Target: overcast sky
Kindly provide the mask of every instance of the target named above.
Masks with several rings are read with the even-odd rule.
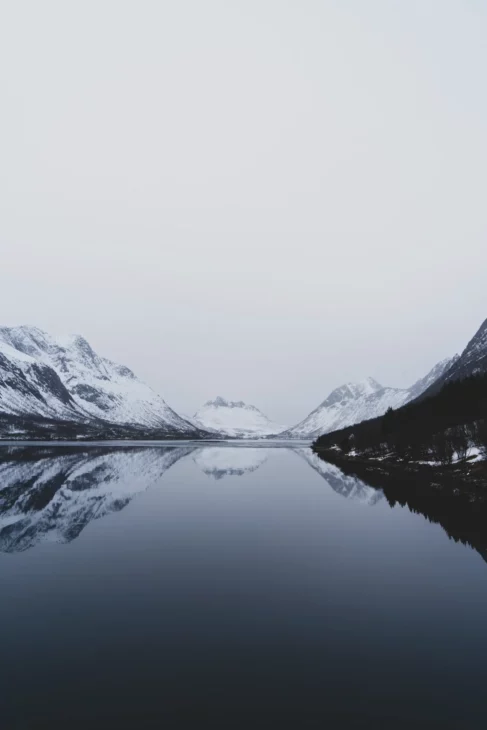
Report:
[[[285,425],[301,419],[337,385],[371,375],[386,385],[407,386],[440,359],[461,349],[487,315],[487,92],[487,3],[483,0],[133,0],[33,1],[3,0],[0,12],[0,323],[35,324],[55,334],[79,332],[102,354],[130,366],[175,408],[191,415],[203,401],[218,395],[251,402]]]

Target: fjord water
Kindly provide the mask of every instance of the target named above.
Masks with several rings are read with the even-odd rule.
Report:
[[[479,550],[451,540],[441,526],[388,500],[384,494],[318,459],[308,447],[218,446],[180,445],[146,447],[2,447],[0,457],[0,709],[3,727],[137,727],[212,722],[225,727],[268,726],[271,721],[294,727],[424,727],[479,728],[485,726],[484,671],[487,648],[487,565]]]

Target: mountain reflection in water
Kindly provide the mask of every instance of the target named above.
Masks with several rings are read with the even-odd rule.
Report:
[[[152,487],[180,460],[188,458],[206,475],[217,480],[230,476],[241,476],[257,471],[276,450],[266,446],[205,446],[185,444],[173,445],[112,447],[96,446],[3,447],[0,451],[0,552],[17,552],[25,550],[45,541],[63,543],[73,541],[91,521],[122,510],[140,493]],[[440,524],[449,536],[473,547],[487,560],[487,508],[470,500],[459,509],[459,500],[444,497],[439,493],[433,497],[421,497],[394,482],[372,486],[352,474],[344,474],[340,468],[325,461],[307,446],[280,447],[298,456],[323,478],[327,486],[343,497],[372,507],[385,497],[392,508],[398,504],[423,515],[429,520]]]
[[[486,523],[483,501],[472,493],[465,498],[440,487],[428,495],[400,478],[374,480],[324,461],[303,444],[214,443],[0,446],[0,716],[4,728],[179,727],[251,727],[265,724],[278,727],[407,728],[436,727],[471,730],[485,727],[484,672],[487,638],[484,628],[487,608]]]

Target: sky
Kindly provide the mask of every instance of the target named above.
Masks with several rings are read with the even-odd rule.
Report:
[[[5,0],[0,9],[0,324],[34,324],[54,334],[82,333],[99,353],[129,366],[180,412],[192,414],[203,402],[218,395],[255,404],[273,419],[287,425],[302,419],[338,385],[371,375],[385,385],[408,386],[441,359],[461,350],[487,316],[487,90],[487,4],[482,0],[205,0],[94,0],[80,2]]]

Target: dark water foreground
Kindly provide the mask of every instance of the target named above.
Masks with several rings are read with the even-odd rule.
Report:
[[[180,445],[145,448],[61,447],[0,449],[0,720],[3,728],[72,727],[185,727],[482,728],[486,725],[485,671],[487,652],[487,520],[480,502],[463,510],[460,534],[454,517],[458,502],[440,494],[441,508],[406,499],[403,484],[383,483],[380,490],[322,460],[309,449]]]

